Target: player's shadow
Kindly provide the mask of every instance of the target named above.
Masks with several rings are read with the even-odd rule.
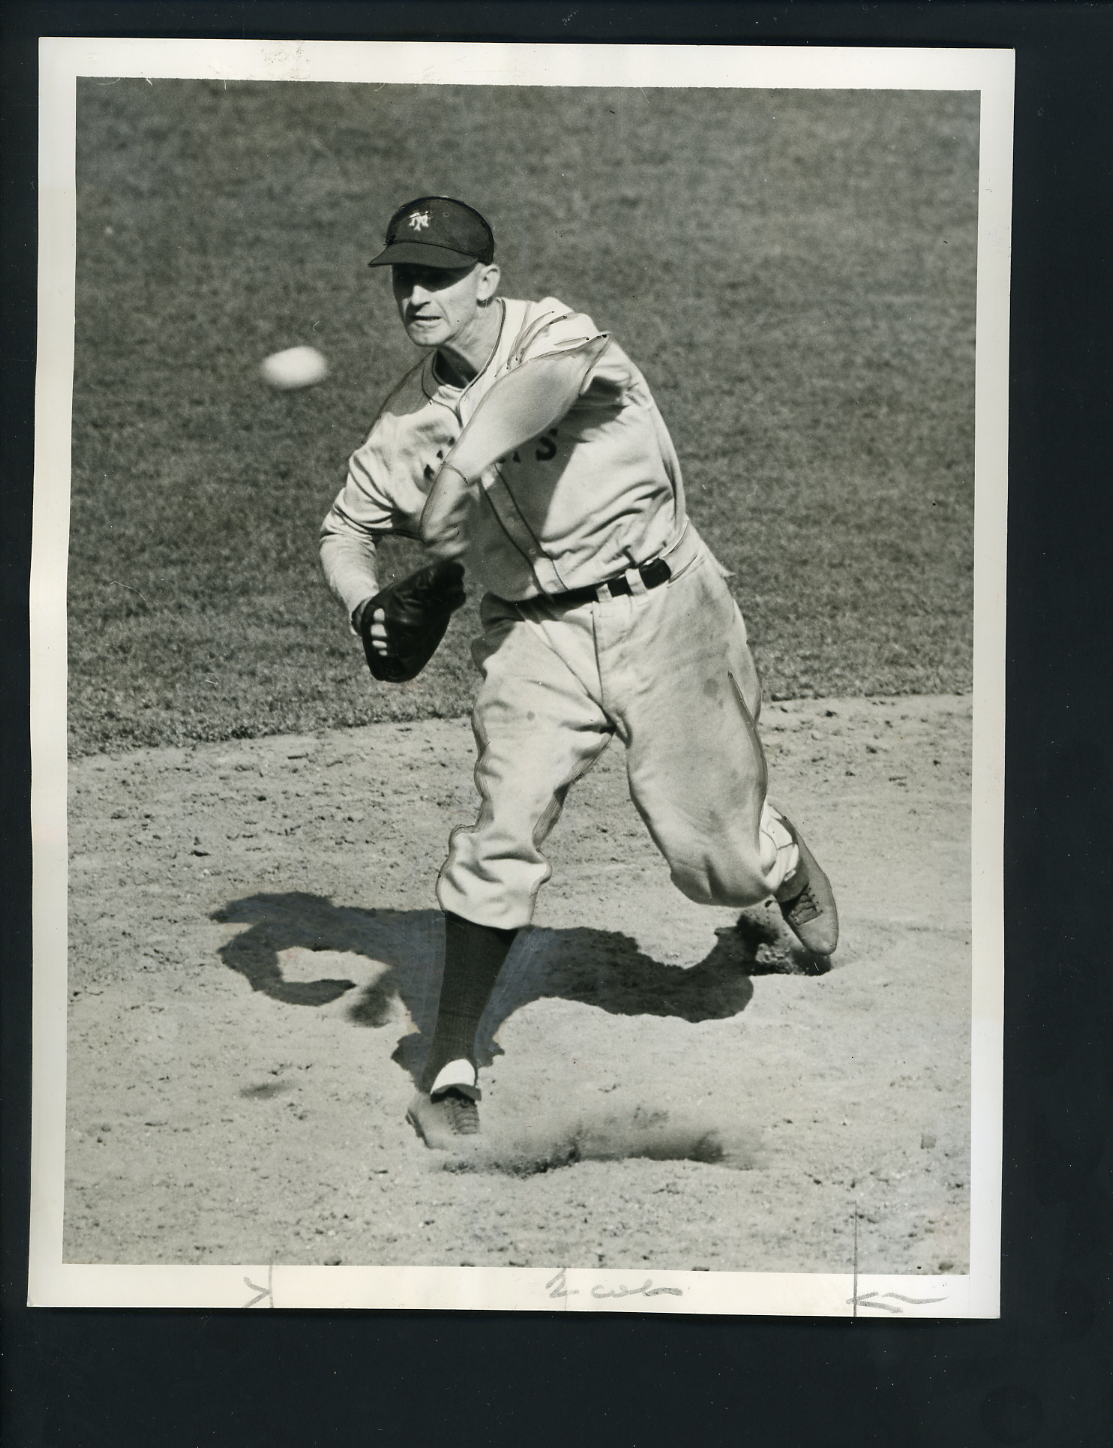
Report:
[[[439,996],[443,919],[439,911],[394,911],[337,906],[325,897],[299,892],[258,894],[231,902],[212,918],[248,926],[219,949],[221,960],[257,990],[286,1005],[325,1007],[349,995],[345,1013],[353,1023],[378,1029],[399,1020],[401,1003],[416,1028],[401,1038],[392,1057],[415,1077],[421,1070]],[[493,1037],[509,1016],[531,1002],[546,997],[578,1002],[615,1014],[665,1016],[693,1023],[732,1017],[745,1009],[754,993],[750,976],[800,966],[761,959],[759,953],[775,936],[759,911],[750,913],[737,930],[721,931],[705,958],[688,967],[662,963],[645,954],[627,934],[590,927],[562,929],[534,928],[521,934],[505,964],[479,1029],[477,1045],[485,1062],[500,1051]],[[356,957],[348,968],[363,981],[332,973],[301,980],[286,978],[282,955],[297,951],[303,969],[306,952]]]

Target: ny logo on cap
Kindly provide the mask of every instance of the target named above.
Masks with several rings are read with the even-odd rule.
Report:
[[[430,220],[430,213],[426,211],[424,212],[414,212],[408,217],[409,226],[416,231],[420,231],[425,229],[429,226]]]

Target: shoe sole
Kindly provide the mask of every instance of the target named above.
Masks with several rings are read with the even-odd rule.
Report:
[[[818,907],[818,913],[814,920],[793,925],[787,918],[785,902],[777,902],[790,930],[813,955],[828,957],[837,949],[839,934],[837,906],[829,879],[794,826],[782,815],[782,819],[790,831],[798,847],[801,862],[806,870],[810,887]]]

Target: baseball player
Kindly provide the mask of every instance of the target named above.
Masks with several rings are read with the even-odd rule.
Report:
[[[473,713],[480,806],[474,826],[454,830],[436,889],[446,926],[443,983],[428,1062],[407,1117],[430,1148],[455,1147],[479,1130],[476,1028],[516,933],[530,923],[538,890],[551,874],[542,849],[570,790],[615,736],[625,745],[630,795],[680,890],[693,901],[743,908],[772,897],[806,951],[827,957],[838,943],[837,913],[830,883],[792,823],[768,802],[766,764],[756,727],[761,691],[744,624],[722,569],[687,517],[678,456],[644,378],[618,344],[588,317],[550,296],[534,301],[501,298],[492,230],[480,214],[461,201],[432,195],[405,204],[389,219],[385,247],[369,264],[389,267],[402,327],[424,355],[385,401],[322,528],[321,557],[326,578],[373,659],[398,647],[390,598],[377,596],[375,539],[391,532],[421,539],[439,568],[462,569],[483,590],[480,635],[472,646],[480,680]]]

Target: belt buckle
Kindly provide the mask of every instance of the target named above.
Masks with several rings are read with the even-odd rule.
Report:
[[[645,564],[637,566],[602,583],[596,587],[596,597],[601,600],[607,595],[613,597],[630,595],[638,591],[631,583],[628,574],[636,573],[645,589],[649,590],[660,586],[669,580],[672,575],[671,567],[663,557],[658,556]]]

